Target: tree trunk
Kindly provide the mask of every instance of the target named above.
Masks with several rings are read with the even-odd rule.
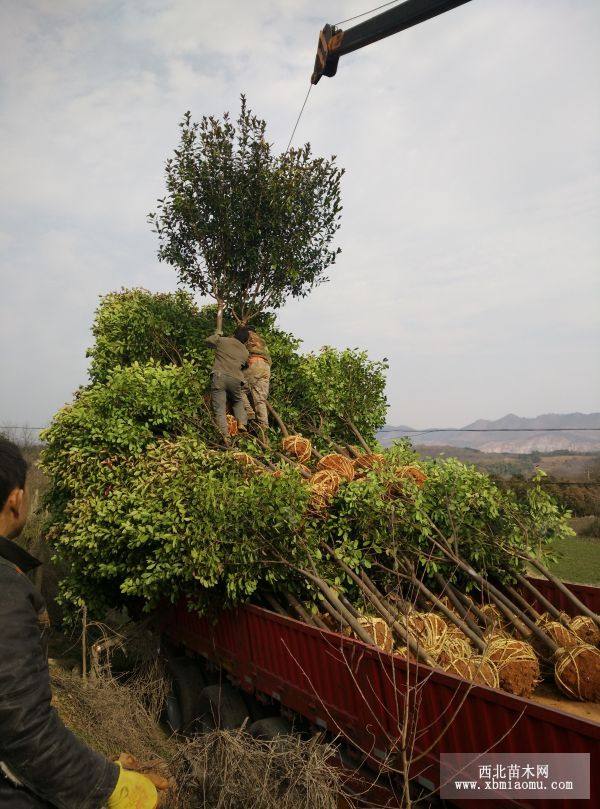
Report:
[[[365,451],[366,453],[371,454],[372,450],[367,443],[352,420],[350,418],[346,418],[346,423],[357,439],[359,443]]]
[[[217,303],[216,331],[222,334],[223,326],[224,301],[218,298]]]
[[[543,608],[559,622],[565,624],[560,612],[526,577],[518,573],[514,574],[521,586],[528,590]]]
[[[289,437],[289,432],[285,424],[282,419],[272,405],[267,400],[267,407],[269,412],[275,420],[278,425],[281,432],[284,437]]]
[[[591,618],[600,628],[600,617],[579,600],[565,585],[546,568],[536,559],[528,554],[529,561],[552,583],[581,611],[581,613]]]

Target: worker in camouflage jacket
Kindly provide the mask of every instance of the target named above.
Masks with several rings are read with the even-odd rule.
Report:
[[[245,385],[242,392],[246,412],[250,420],[255,420],[260,428],[265,432],[268,427],[268,417],[267,402],[269,393],[271,370],[271,357],[267,346],[263,338],[254,331],[250,330],[246,344],[249,354],[246,368],[244,372]]]
[[[157,790],[151,779],[110,761],[81,742],[65,727],[51,703],[51,687],[45,647],[49,621],[44,600],[26,575],[41,563],[14,542],[24,527],[28,509],[27,466],[20,449],[0,436],[0,808],[8,809],[154,809],[158,802]]]

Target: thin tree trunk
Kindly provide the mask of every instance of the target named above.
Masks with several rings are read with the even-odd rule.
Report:
[[[223,327],[223,322],[224,304],[223,300],[219,299],[218,298],[217,304],[216,329],[217,333],[222,333]]]
[[[540,641],[543,644],[555,655],[558,648],[557,644],[545,633],[526,615],[499,591],[460,557],[449,549],[432,538],[432,541],[453,563],[458,565],[462,570],[473,578],[482,588],[485,587],[498,599],[504,603],[522,622],[528,626]]]
[[[536,559],[527,553],[529,561],[552,583],[581,611],[581,613],[591,618],[600,628],[600,617],[579,600],[565,585]]]
[[[443,592],[446,592],[448,598],[458,612],[460,617],[471,630],[474,633],[479,637],[483,638],[483,634],[481,629],[477,623],[468,615],[468,609],[465,607],[452,589],[449,582],[447,582],[439,572],[435,572],[435,577]]]
[[[330,556],[340,567],[357,585],[365,596],[371,603],[375,609],[391,629],[395,631],[402,641],[419,660],[427,665],[434,667],[435,663],[431,660],[422,648],[414,640],[403,626],[397,622],[390,610],[385,605],[385,600],[368,587],[368,585],[359,578],[355,572],[336,556],[332,548],[323,543],[323,547],[326,549]]]
[[[514,602],[520,606],[525,612],[529,613],[534,621],[538,622],[541,616],[529,602],[514,588],[511,585],[505,584],[504,587],[507,592]]]
[[[333,588],[317,576],[306,571],[302,571],[310,580],[314,582],[334,609],[339,613],[350,626],[359,639],[365,643],[372,646],[376,645],[372,638],[356,620],[354,617],[341,602],[338,595]]]
[[[285,590],[284,595],[290,606],[303,621],[308,624],[323,629],[328,629],[320,618],[311,614],[291,592]]]
[[[269,604],[275,612],[284,617],[290,617],[288,612],[283,608],[275,598],[275,597],[268,593],[264,594],[264,598]]]
[[[559,622],[564,623],[564,620],[559,610],[522,574],[515,572],[514,574],[521,586],[529,590],[529,591],[543,608]]]
[[[481,637],[469,628],[467,624],[449,610],[427,587],[423,582],[421,582],[415,574],[407,568],[407,573],[412,582],[432,605],[441,612],[471,640],[482,653],[485,649],[485,644]]]
[[[289,437],[289,432],[285,424],[282,419],[277,412],[273,407],[270,402],[267,401],[266,405],[270,414],[275,420],[278,425],[281,432],[284,437]]]
[[[461,593],[453,584],[449,583],[449,587],[457,598],[468,611],[472,611],[480,623],[484,630],[489,627],[491,627],[493,622],[489,619],[487,615],[480,610],[477,604],[473,600],[468,598],[465,594]]]
[[[350,418],[346,418],[346,423],[357,439],[359,443],[362,447],[368,454],[372,454],[372,450],[367,443],[352,420]]]
[[[507,597],[502,594],[503,598],[500,597],[500,591],[493,592],[487,579],[484,579],[485,584],[481,585],[482,590],[487,596],[488,600],[494,604],[504,616],[514,627],[517,632],[523,639],[527,640],[531,637],[531,632],[527,626],[520,619],[512,603]]]

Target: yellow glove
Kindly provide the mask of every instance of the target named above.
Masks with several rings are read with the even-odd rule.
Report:
[[[158,795],[156,787],[149,778],[137,772],[125,769],[119,763],[120,772],[116,787],[108,800],[107,809],[155,809],[158,804]]]

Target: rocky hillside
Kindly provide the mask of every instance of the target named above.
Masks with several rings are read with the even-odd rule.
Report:
[[[407,425],[387,426],[378,434],[379,441],[386,447],[397,439],[409,434],[415,445],[441,445],[473,448],[485,452],[504,453],[554,452],[559,450],[575,452],[592,452],[600,450],[600,412],[594,413],[546,414],[531,418],[520,417],[514,414],[509,414],[495,421],[481,419],[456,430],[439,430],[415,434]]]

